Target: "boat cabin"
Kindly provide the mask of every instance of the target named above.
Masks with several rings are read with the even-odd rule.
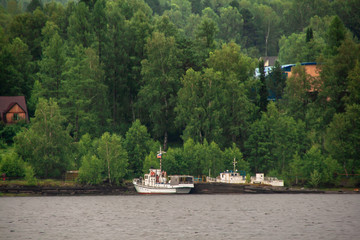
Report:
[[[245,180],[246,175],[236,171],[227,171],[220,173],[219,180],[220,182],[229,183],[245,183],[246,178]]]

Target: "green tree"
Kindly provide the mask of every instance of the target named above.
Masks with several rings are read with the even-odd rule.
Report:
[[[241,39],[240,33],[243,27],[243,20],[241,15],[237,9],[229,6],[230,7],[220,9],[219,30],[219,38],[223,39],[226,42],[235,41],[233,42],[240,43],[240,37]]]
[[[348,77],[348,87],[347,87],[349,94],[344,97],[344,101],[348,104],[350,105],[355,104],[360,104],[360,61],[357,61],[357,62],[353,70],[350,71]]]
[[[277,61],[276,60],[274,68],[272,69],[270,74],[267,80],[268,89],[272,92],[273,95],[275,95],[275,99],[278,100],[282,98],[284,91],[286,81],[286,77],[283,71],[282,70],[280,63]]]
[[[90,47],[94,40],[94,36],[93,31],[91,24],[91,15],[88,7],[85,3],[81,2],[76,6],[74,11],[70,17],[69,18],[69,25],[67,30],[69,41],[70,39],[70,44],[68,45],[72,46],[80,44],[85,48]]]
[[[305,120],[306,114],[308,109],[308,105],[311,101],[311,97],[310,92],[314,85],[316,85],[316,81],[315,78],[306,73],[305,69],[302,65],[298,65],[292,68],[292,77],[287,78],[284,96],[284,101],[287,106],[286,108],[290,115],[297,119]]]
[[[243,155],[239,148],[237,147],[235,143],[233,143],[231,147],[225,149],[224,154],[224,169],[222,170],[233,170],[234,166],[234,159],[236,163],[236,169],[234,170],[244,171],[248,174],[250,170],[250,166],[248,162],[244,160]]]
[[[216,102],[221,102],[216,106],[220,106],[221,118],[220,124],[224,130],[224,135],[228,136],[226,142],[236,142],[241,145],[247,137],[247,132],[250,122],[253,118],[255,113],[255,105],[250,101],[251,97],[250,93],[253,92],[254,87],[251,81],[254,72],[255,64],[253,60],[240,51],[240,46],[232,42],[231,43],[223,45],[221,49],[216,50],[212,53],[207,61],[209,67],[221,73],[221,79],[218,84],[217,95]],[[222,145],[224,140],[214,139],[218,144]]]
[[[109,135],[111,134],[106,131],[98,141],[97,154],[99,159],[101,160],[105,174],[104,173],[104,177],[109,181],[110,185],[113,183],[115,184],[119,184],[127,174],[128,160],[128,155],[124,146],[124,140],[119,136],[115,134]]]
[[[203,147],[205,147],[206,155],[205,153],[205,158],[203,164],[203,175],[207,175],[208,171],[210,171],[210,176],[214,177],[218,176],[220,172],[224,171],[223,154],[223,153],[220,148],[215,142],[211,142],[208,146],[206,142],[204,142]]]
[[[283,63],[309,62],[317,61],[317,60],[323,51],[326,45],[324,38],[319,35],[321,34],[317,31],[313,33],[313,37],[311,38],[306,35],[311,33],[308,33],[303,32],[299,33],[292,33],[289,37],[282,36],[279,42],[279,61]],[[307,29],[312,29],[311,27]]]
[[[106,97],[107,89],[104,80],[104,73],[99,63],[98,57],[93,49],[85,49],[80,46],[76,46],[74,49],[73,57],[68,57],[65,64],[65,68],[62,74],[63,79],[62,84],[62,96],[59,103],[61,104],[63,114],[72,125],[73,129],[71,130],[75,140],[78,140],[84,133],[91,133],[95,136],[100,136],[107,126],[107,121],[110,116]]]
[[[92,184],[96,185],[101,183],[103,179],[102,178],[102,174],[104,171],[104,167],[102,161],[95,155],[87,154],[89,155],[84,155],[81,159],[81,166],[79,170],[79,175],[78,179],[81,183]]]
[[[171,2],[170,0],[171,7],[170,5],[170,10],[166,10],[163,15],[168,16],[169,16],[170,20],[176,25],[178,29],[182,29],[186,26],[186,22],[191,13],[191,3],[187,0],[172,0]]]
[[[129,40],[127,48],[127,55],[129,56],[129,60],[127,68],[125,75],[127,81],[125,82],[126,86],[122,94],[124,96],[123,105],[130,106],[123,111],[132,114],[125,117],[129,120],[136,121],[136,113],[135,104],[137,100],[137,96],[140,89],[141,69],[142,69],[141,62],[145,57],[145,47],[147,40],[151,35],[152,29],[150,16],[148,16],[145,12],[138,10],[134,15],[128,23],[129,25],[126,31],[126,35]]]
[[[106,9],[106,1],[104,0],[100,0],[96,1],[92,15],[92,18],[94,30],[96,41],[95,40],[97,47],[97,53],[99,57],[99,62],[102,63],[103,61],[103,53],[107,39],[106,40],[107,34],[106,36],[107,28],[107,21],[105,7]]]
[[[189,169],[190,167],[184,158],[184,152],[182,148],[172,148],[170,147],[167,151],[163,158],[162,162],[162,166],[163,170],[167,172],[168,175],[173,174],[189,174]]]
[[[156,154],[153,152],[151,152],[145,157],[143,167],[143,172],[144,174],[148,173],[150,168],[154,168],[156,169],[160,168],[159,159],[156,158]]]
[[[220,123],[222,112],[222,107],[218,99],[222,97],[219,91],[221,89],[219,73],[215,73],[212,69],[206,69],[203,75],[199,72],[189,69],[186,73],[182,80],[183,87],[179,90],[177,106],[175,110],[177,114],[176,122],[180,126],[185,126],[182,136],[185,142],[189,138],[191,138],[202,143],[206,139],[217,140],[221,137],[222,131]]]
[[[328,30],[327,37],[328,50],[329,54],[333,55],[337,54],[338,49],[342,43],[343,40],[345,39],[346,31],[344,24],[338,16],[335,16],[332,21],[330,25]]]
[[[359,126],[360,122],[360,104],[354,104],[346,107],[346,111],[343,113],[336,113],[326,132],[325,144],[325,148],[330,154],[342,167],[342,171],[341,174],[352,174],[358,170],[360,165],[359,151],[360,137],[359,139],[360,130]]]
[[[60,110],[56,102],[51,99],[48,101],[44,99],[40,99],[35,112],[35,116],[32,120],[29,129],[25,129],[14,138],[16,152],[27,162],[29,162],[34,169],[36,176],[44,178],[50,177],[59,178],[66,170],[70,163],[69,154],[72,149],[72,139],[69,134],[69,132],[64,126],[64,117],[60,114]]]
[[[0,82],[1,86],[0,91],[0,95],[5,96],[10,96],[25,95],[27,99],[29,99],[31,90],[33,83],[33,77],[34,65],[32,61],[32,57],[29,52],[28,47],[20,38],[16,37],[9,43],[4,42],[2,46],[0,46]],[[1,35],[1,29],[0,32]]]
[[[254,122],[251,126],[250,135],[245,145],[248,150],[248,160],[253,171],[258,172],[264,172],[266,173],[271,170],[278,170],[278,172],[284,172],[288,169],[290,162],[296,152],[299,152],[304,150],[306,146],[306,142],[305,127],[304,123],[300,121],[296,122],[292,117],[289,117],[279,111],[274,103],[270,102],[266,113],[262,113],[261,119]]]
[[[91,156],[96,154],[96,149],[94,145],[94,142],[89,133],[85,133],[87,134],[82,135],[79,142],[76,142],[74,143],[76,148],[76,153],[74,157],[75,169],[79,169],[82,165],[81,165],[83,156],[84,157],[85,155],[87,157],[84,159],[88,160]]]
[[[243,46],[245,50],[246,49],[255,45],[256,45],[255,36],[256,31],[254,19],[254,16],[248,8],[242,8],[240,11],[241,16],[242,14],[243,22],[243,28],[241,32],[241,46]]]
[[[269,6],[262,4],[258,4],[260,5],[256,5],[254,11],[253,10],[256,29],[256,40],[257,46],[261,53],[265,56],[272,56],[276,55],[277,51],[277,47],[278,41],[281,35],[280,19],[277,13]]]
[[[168,133],[173,129],[174,115],[175,97],[180,85],[179,83],[180,75],[178,57],[178,50],[175,44],[175,39],[172,37],[166,38],[163,33],[154,32],[151,38],[149,38],[146,47],[147,58],[142,61],[142,71],[143,81],[142,86],[139,92],[139,99],[138,103],[149,117],[149,121],[152,126],[152,131],[156,138],[163,137],[164,150],[167,148],[168,138]]]
[[[360,55],[360,45],[354,42],[351,38],[347,37],[340,46],[337,50],[337,54],[332,57],[325,58],[321,66],[320,79],[323,84],[322,86],[322,90],[319,94],[320,99],[321,99],[325,106],[325,124],[328,124],[331,120],[334,113],[344,112],[345,110],[346,95],[348,94],[348,88],[349,80],[348,75],[355,67]]]
[[[26,9],[28,12],[32,12],[39,7],[41,10],[43,7],[41,0],[31,0],[31,2],[29,4]]]
[[[259,61],[260,82],[261,83],[259,92],[260,98],[259,103],[259,107],[262,112],[266,112],[266,110],[268,102],[268,93],[266,85],[265,71],[264,62],[262,59],[261,61]]]
[[[126,30],[128,26],[125,21],[125,17],[121,14],[122,10],[115,2],[108,2],[106,10],[107,22],[108,22],[107,29],[107,39],[104,50],[104,69],[106,69],[105,75],[106,79],[106,84],[108,87],[108,99],[112,116],[112,123],[114,128],[120,127],[125,133],[125,129],[129,128],[123,116],[123,113],[127,113],[123,107],[126,107],[126,104],[123,104],[123,98],[126,94],[127,87],[126,82],[127,76],[126,67],[129,62],[129,57],[126,50],[130,41],[124,41],[126,34]],[[126,124],[124,127],[124,121]]]
[[[66,50],[62,39],[58,34],[56,30],[46,32],[45,36],[49,39],[49,42],[46,42],[43,51],[43,56],[39,64],[39,71],[37,74],[41,87],[34,89],[33,95],[32,97],[36,99],[40,97],[47,98],[45,99],[54,98],[59,99],[60,97],[61,86],[63,78],[62,74],[64,70],[65,66],[66,56]]]
[[[129,171],[131,171],[134,176],[138,177],[142,174],[144,162],[145,157],[148,155],[151,150],[155,151],[154,147],[155,143],[151,139],[146,127],[141,124],[140,120],[136,120],[129,129],[126,134],[124,145],[125,149],[127,150],[129,162]]]
[[[24,179],[26,180],[28,185],[36,185],[37,183],[37,179],[36,179],[34,170],[32,166],[28,164],[25,164],[25,175]]]
[[[0,171],[1,173],[5,173],[7,177],[11,179],[16,178],[23,178],[25,175],[25,166],[24,168],[25,163],[19,155],[13,151],[6,152],[8,153],[3,154],[0,164]]]
[[[358,1],[356,0],[351,0],[345,1],[337,0],[332,2],[333,8],[336,13],[345,25],[346,28],[350,29],[353,34],[359,39],[360,37],[360,19],[358,14],[356,14],[360,9],[360,5]]]
[[[211,19],[209,18],[204,17],[201,22],[196,32],[196,36],[198,40],[198,41],[203,42],[203,45],[206,49],[211,50],[215,48],[215,35],[217,34],[218,30],[217,24]]]
[[[41,59],[41,53],[42,51],[41,46],[42,38],[41,31],[47,21],[47,17],[40,9],[36,9],[33,13],[25,13],[15,16],[10,24],[9,29],[9,35],[13,38],[18,37],[28,46],[32,56],[35,61]]]

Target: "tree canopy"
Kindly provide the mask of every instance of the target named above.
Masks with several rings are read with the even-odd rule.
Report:
[[[162,160],[164,168],[170,173],[216,176],[220,172],[230,168],[235,157],[239,169],[251,173],[262,172],[284,178],[288,184],[307,184],[311,186],[336,185],[345,182],[360,184],[359,131],[360,48],[359,41],[359,0],[276,1],[217,0],[207,1],[183,0],[131,0],[47,1],[26,0],[22,1],[0,1],[0,96],[25,95],[31,122],[11,126],[0,123],[0,148],[14,153],[3,158],[0,163],[8,171],[24,162],[26,166],[13,175],[61,178],[67,170],[80,170],[80,181],[87,184],[120,184],[122,180],[142,175],[150,166],[158,166],[156,152],[160,146],[167,152]],[[311,77],[303,65],[311,62],[317,65],[318,78]],[[279,61],[273,66],[267,67],[261,59],[277,55]],[[292,66],[292,75],[287,76],[282,66]]]

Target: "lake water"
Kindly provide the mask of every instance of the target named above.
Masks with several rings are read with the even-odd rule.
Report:
[[[142,195],[124,196],[83,196],[61,197],[0,197],[0,239],[84,239],[88,240],[97,239],[157,239],[295,239],[360,239],[360,195],[346,194],[293,194],[263,194],[250,195],[246,194],[230,195],[191,195],[178,195],[146,196]]]

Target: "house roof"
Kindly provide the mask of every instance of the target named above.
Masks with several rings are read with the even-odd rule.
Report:
[[[259,58],[261,59],[259,60],[264,60],[264,64],[266,67],[275,66],[275,62],[277,61],[278,57],[276,56],[264,56]]]
[[[25,98],[24,96],[0,96],[0,116],[3,117],[4,113],[8,112],[15,104],[18,104],[25,112],[28,119],[28,112],[26,103]]]

